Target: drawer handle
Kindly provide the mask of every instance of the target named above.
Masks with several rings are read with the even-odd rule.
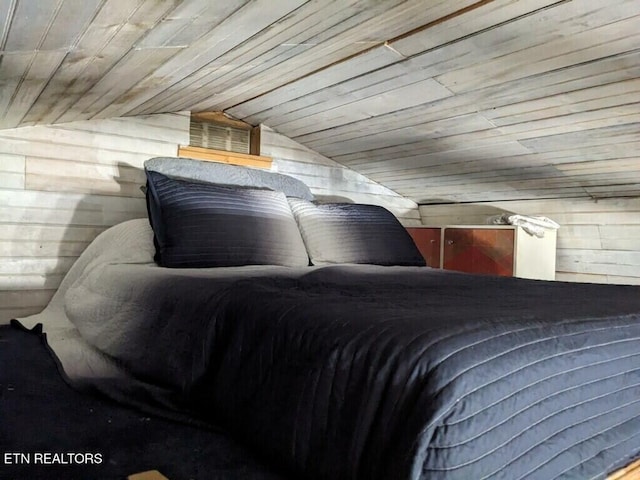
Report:
[[[449,245],[453,245],[454,243],[454,241],[452,240],[447,240],[447,244]]]

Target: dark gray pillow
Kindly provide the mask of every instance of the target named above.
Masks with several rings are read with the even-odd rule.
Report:
[[[266,264],[289,266],[307,266],[309,262],[305,247],[284,194],[272,191],[230,187],[173,179],[152,171],[147,171],[147,202],[150,222],[153,229],[156,252],[155,260],[160,266],[185,268],[216,267]]]
[[[304,200],[288,199],[305,243],[312,265],[343,263],[412,266],[425,266],[424,260],[408,233],[391,212],[382,207],[373,205],[334,203],[318,205]]]

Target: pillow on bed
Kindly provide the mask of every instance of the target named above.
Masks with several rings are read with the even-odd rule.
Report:
[[[425,266],[424,260],[408,233],[391,212],[379,206],[359,204],[314,204],[304,200],[288,199],[297,222],[313,265],[322,265],[338,263],[345,263],[410,266]]]
[[[216,184],[222,186],[253,188],[263,188],[282,192],[288,197],[293,197],[308,200],[314,200],[314,196],[307,185],[303,182],[287,175],[255,168],[183,158],[165,157],[157,157],[144,161],[145,171],[155,171],[168,177],[182,180]]]
[[[284,194],[276,191],[228,187],[204,183],[199,183],[169,178],[157,172],[147,171],[147,203],[150,222],[153,229],[156,252],[155,260],[160,266],[187,268],[257,265],[307,266],[309,262],[304,244]]]

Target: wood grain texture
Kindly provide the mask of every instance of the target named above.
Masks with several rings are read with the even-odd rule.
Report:
[[[441,228],[417,227],[407,227],[407,230],[426,262],[426,265],[433,268],[439,268],[441,264],[440,254],[441,248]]]
[[[608,476],[606,480],[640,480],[640,460],[636,460],[625,467],[615,472]]]
[[[0,131],[0,249],[0,323],[12,318],[36,313],[46,305],[72,264],[96,236],[110,226],[128,219],[146,217],[146,205],[140,187],[145,181],[142,167],[144,160],[154,156],[175,155],[179,142],[188,139],[188,115],[170,114],[127,119],[87,121],[64,125],[25,127]],[[6,178],[18,180],[7,183]]]
[[[640,191],[633,163],[618,160],[636,158],[640,117],[640,4],[635,0],[616,0],[606,3],[583,0],[540,0],[370,1],[235,0],[220,3],[203,0],[119,0],[107,1],[54,0],[42,6],[8,0],[1,3],[0,50],[4,53],[0,67],[0,128],[183,111],[221,111],[254,125],[261,123],[417,203],[566,198],[586,195],[596,198],[639,196]],[[46,184],[38,174],[24,179],[14,172],[0,182],[11,189],[25,181],[44,189]],[[7,153],[29,156],[28,148],[9,137]],[[596,172],[579,164],[603,160]],[[90,141],[74,134],[79,149]],[[143,145],[126,148],[132,152],[144,151]],[[572,163],[572,168],[554,168],[560,163]]]
[[[177,157],[197,159],[199,160],[226,163],[234,165],[247,166],[259,168],[270,169],[272,164],[272,159],[266,156],[243,154],[235,152],[217,150],[213,149],[188,146],[178,146]]]
[[[127,480],[170,480],[163,475],[157,470],[150,470],[130,475],[127,478]]]
[[[503,276],[512,276],[514,272],[514,230],[501,229],[446,228],[444,233],[443,256],[442,263],[444,269],[474,273],[482,273]]]

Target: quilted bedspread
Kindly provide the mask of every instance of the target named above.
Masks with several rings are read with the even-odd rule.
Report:
[[[204,394],[206,409],[262,452],[280,459],[293,472],[306,478],[361,479],[505,479],[600,478],[624,457],[640,453],[640,294],[635,287],[584,285],[465,275],[424,269],[343,266],[321,269],[300,278],[243,282],[229,292],[219,318],[224,318],[217,336],[215,368]]]
[[[294,478],[390,480],[569,479],[605,478],[606,473],[640,455],[640,288],[631,286],[576,284],[460,274],[427,268],[343,265],[300,269],[281,267],[189,270],[163,269],[152,265],[152,248],[133,249],[141,236],[131,234],[131,228],[147,229],[141,234],[150,242],[149,226],[131,224],[114,230],[85,253],[44,313],[22,323],[44,322],[50,343],[72,383],[93,386],[117,399],[145,408],[171,410],[177,416],[222,425]]]

